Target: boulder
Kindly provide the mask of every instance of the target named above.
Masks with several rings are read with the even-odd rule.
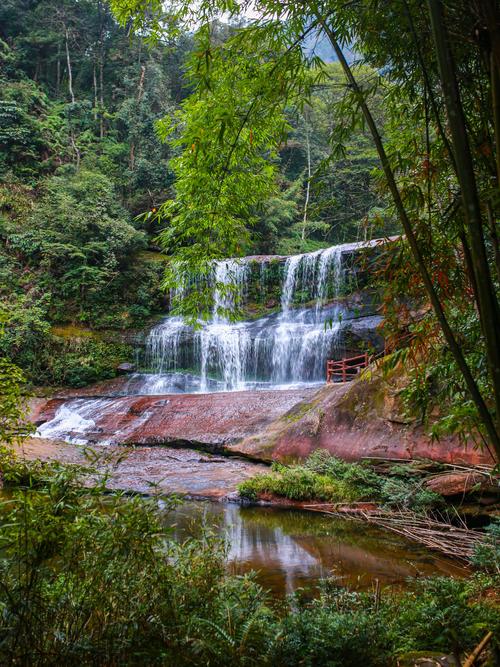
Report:
[[[485,464],[492,465],[494,461],[486,450],[480,450],[471,443],[464,443],[457,437],[447,436],[437,440],[431,439],[422,426],[404,414],[399,396],[406,376],[403,369],[395,369],[393,378],[385,376],[372,366],[358,378],[349,383],[323,386],[314,396],[294,405],[289,411],[262,430],[228,447],[232,451],[254,458],[272,461],[290,462],[303,460],[317,449],[323,449],[340,458],[353,461],[365,458],[379,458],[396,460],[427,459],[446,463],[472,465]]]
[[[118,373],[123,374],[131,373],[135,371],[135,365],[131,363],[125,362],[120,364],[119,364],[116,369]]]
[[[465,472],[453,472],[436,475],[429,479],[425,485],[427,489],[445,497],[466,494],[475,491],[488,491],[497,490],[500,494],[500,487],[497,481],[496,485],[494,479],[488,475],[475,472],[463,471]]]

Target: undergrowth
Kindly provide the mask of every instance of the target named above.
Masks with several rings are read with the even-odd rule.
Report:
[[[253,500],[257,499],[258,495],[262,493],[270,493],[290,499],[300,501],[305,500],[342,501],[346,500],[355,501],[360,497],[353,485],[341,479],[337,479],[327,474],[320,474],[303,466],[287,466],[279,464],[273,464],[271,471],[264,474],[260,474],[241,483],[238,488],[241,496]]]
[[[175,501],[103,493],[105,479],[91,480],[82,468],[51,464],[16,462],[4,455],[1,464],[6,488],[0,510],[0,665],[159,665],[169,667],[195,666],[351,667],[389,665],[406,651],[428,649],[465,655],[489,629],[498,637],[500,614],[493,592],[499,578],[483,575],[464,580],[441,578],[419,581],[412,592],[398,593],[383,592],[380,600],[372,593],[354,593],[325,581],[320,598],[313,601],[298,592],[291,601],[274,603],[251,576],[230,576],[225,567],[226,545],[206,527],[201,537],[178,543],[173,538],[169,513]],[[319,474],[305,468],[305,477]]]
[[[398,465],[393,467],[389,476],[377,474],[369,464],[344,462],[323,450],[317,450],[302,464],[287,466],[280,464],[273,464],[270,472],[258,475],[241,483],[238,488],[241,496],[250,500],[256,500],[261,493],[268,493],[294,500],[318,500],[330,502],[376,501],[388,507],[397,507],[419,511],[429,510],[442,504],[442,498],[437,494],[424,488],[419,478],[415,476],[410,466]]]

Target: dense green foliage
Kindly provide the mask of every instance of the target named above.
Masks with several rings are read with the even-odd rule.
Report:
[[[33,425],[26,420],[26,411],[25,398],[22,387],[25,381],[24,377],[20,369],[15,365],[10,363],[4,358],[0,358],[0,454],[5,446],[15,444],[31,433],[33,429]]]
[[[290,467],[278,464],[274,464],[271,472],[258,475],[241,483],[238,488],[241,496],[255,501],[260,494],[272,494],[294,500],[312,500],[336,502],[346,502],[359,500],[361,496],[357,489],[337,477],[326,474],[320,474],[304,466],[294,466]]]
[[[81,489],[83,470],[54,465],[11,462],[3,467],[9,492],[2,506],[3,527],[0,548],[0,661],[5,664],[110,665],[220,665],[331,666],[387,665],[394,658],[412,650],[435,650],[463,655],[488,631],[499,631],[500,615],[491,592],[496,580],[484,576],[465,580],[441,578],[420,581],[412,593],[384,593],[380,602],[372,593],[353,593],[326,582],[321,597],[313,602],[298,595],[289,604],[276,606],[250,576],[230,576],[225,569],[225,545],[206,528],[203,537],[176,544],[169,529],[169,509],[173,501],[163,502],[161,510],[157,499],[102,494],[102,485]]]
[[[301,73],[300,57],[295,54],[297,81],[301,76],[312,95],[306,111],[292,105],[284,112],[257,114],[274,94],[278,78],[287,78],[273,54],[276,46],[269,43],[269,63],[266,67],[258,51],[252,64],[243,50],[239,59],[223,45],[234,36],[237,26],[213,22],[208,33],[193,37],[191,28],[172,18],[168,39],[154,43],[118,24],[104,0],[5,1],[0,9],[0,300],[11,318],[0,348],[38,382],[71,382],[74,375],[90,379],[109,376],[108,372],[85,373],[86,357],[62,359],[61,366],[73,367],[75,372],[57,372],[47,362],[62,350],[50,332],[53,325],[72,323],[96,329],[142,327],[151,315],[165,308],[162,286],[163,263],[154,261],[158,233],[163,230],[167,253],[193,270],[200,257],[205,261],[230,254],[288,252],[359,238],[358,222],[381,203],[370,174],[377,161],[364,129],[359,130],[333,171],[325,165],[332,127],[331,102],[343,97],[338,66],[331,64],[328,75]],[[219,45],[209,56],[218,73],[211,82],[211,95],[225,108],[221,114],[206,106],[207,92],[198,82],[205,68],[204,45],[207,38]],[[199,292],[190,313],[195,320],[208,306]],[[252,127],[240,127],[239,113],[246,113],[248,103],[253,111]],[[167,199],[168,218],[158,223],[154,211]],[[166,285],[189,278],[178,265]],[[271,154],[265,149],[273,135],[284,140]],[[227,244],[236,225],[239,237],[230,248]],[[190,175],[195,164],[199,168],[195,183]],[[221,167],[223,155],[231,169]],[[264,67],[267,88],[262,87]]]
[[[19,367],[12,363],[4,356],[0,354],[0,462],[4,452],[7,448],[20,442],[33,431],[33,426],[26,418],[28,410],[26,396],[24,389],[25,381],[24,375]],[[0,310],[0,343],[4,335],[3,325],[6,317]]]
[[[167,47],[145,49],[139,39],[132,39],[119,27],[104,3],[97,1],[53,3],[10,0],[0,7],[0,79],[1,85],[0,118],[0,302],[8,317],[0,348],[37,382],[81,384],[114,374],[111,364],[130,359],[129,348],[115,346],[100,350],[105,343],[64,345],[51,332],[52,324],[75,323],[95,329],[142,327],[150,316],[165,307],[160,285],[163,265],[142,252],[151,245],[155,229],[134,222],[134,217],[165,197],[172,179],[168,164],[169,150],[157,140],[154,124],[183,95],[181,65],[182,53],[189,49],[189,37],[179,37],[174,55]]]
[[[488,572],[500,574],[500,520],[495,516],[492,521],[486,528],[486,538],[483,543],[478,546],[475,553],[474,564],[478,567],[483,569]]]
[[[309,500],[347,503],[362,500],[379,502],[385,506],[423,511],[438,507],[442,502],[442,497],[422,487],[421,480],[416,476],[409,465],[394,465],[389,475],[378,475],[369,464],[347,462],[330,455],[326,450],[316,450],[304,463],[288,466],[274,463],[271,473],[258,475],[241,483],[238,488],[242,497],[254,500],[262,493],[267,493],[285,497],[294,500]]]
[[[380,164],[378,179],[381,194],[392,204],[380,212],[372,199],[373,216],[387,229],[387,221],[398,220],[404,233],[400,252],[389,262],[385,278],[387,329],[389,335],[412,331],[427,354],[412,356],[416,383],[411,401],[423,408],[438,395],[453,417],[440,425],[441,432],[454,431],[489,443],[500,457],[500,249],[498,228],[500,168],[500,65],[499,10],[497,4],[428,0],[424,4],[411,0],[397,3],[329,0],[317,3],[282,3],[260,0],[251,7],[256,18],[239,26],[223,44],[214,39],[213,22],[228,12],[234,19],[248,11],[248,2],[207,0],[195,4],[185,0],[169,8],[176,25],[198,24],[198,58],[191,72],[192,97],[183,108],[183,134],[175,143],[184,147],[184,159],[175,166],[177,181],[196,200],[209,182],[216,197],[198,229],[193,226],[188,208],[176,213],[173,229],[164,234],[165,245],[176,249],[177,270],[168,273],[168,283],[176,283],[185,270],[205,272],[207,260],[235,251],[241,235],[242,216],[251,220],[251,207],[257,192],[263,205],[271,192],[262,175],[273,169],[277,178],[276,156],[291,128],[287,127],[290,111],[296,114],[306,146],[306,180],[303,225],[292,224],[290,243],[299,236],[302,247],[312,229],[321,230],[325,221],[308,208],[313,163],[312,136],[320,136],[310,103],[316,89],[329,80],[329,70],[307,47],[316,35],[329,42],[345,74],[343,92],[326,102],[331,123],[324,165],[328,172],[338,172],[339,160],[352,148],[352,136],[367,124]],[[149,3],[146,25],[143,5],[133,0],[111,0],[120,21],[145,29],[151,39],[172,32],[157,0]],[[227,105],[227,88],[218,84],[226,75],[232,78],[236,98]],[[214,250],[210,245],[212,225],[225,230]],[[343,198],[344,208],[359,209],[354,197]],[[354,46],[359,62],[350,63],[349,50]],[[232,185],[230,198],[222,196],[226,181]],[[359,140],[354,144],[361,155],[367,144]],[[188,296],[183,306],[191,316],[193,308]],[[359,178],[350,172],[349,179],[356,189]],[[292,198],[285,197],[282,208],[287,212]],[[170,203],[160,211],[167,216],[172,208]],[[327,188],[326,200],[332,204],[332,190]],[[237,82],[230,63],[240,70]],[[422,320],[428,302],[432,309]],[[382,95],[384,114],[379,112]]]
[[[317,249],[329,243],[359,239],[368,215],[379,211],[383,200],[374,193],[370,174],[378,161],[363,128],[358,128],[338,151],[338,160],[332,162],[331,145],[342,123],[346,94],[338,64],[305,68],[301,51],[279,42],[273,31],[260,42],[240,45],[241,32],[235,29],[221,43],[213,24],[201,27],[196,36],[196,48],[189,62],[188,76],[192,91],[173,118],[169,115],[159,124],[160,136],[181,153],[171,163],[175,175],[174,196],[159,208],[158,219],[169,221],[160,238],[166,251],[172,254],[172,261],[167,267],[165,286],[176,289],[181,298],[174,305],[177,311],[194,319],[211,311],[213,290],[201,288],[214,260],[256,252],[289,254]],[[375,98],[378,115],[382,123],[382,97],[379,93]],[[197,287],[194,294],[186,289],[194,275]],[[365,67],[361,72],[368,80],[376,74]],[[379,225],[379,234],[397,227]]]

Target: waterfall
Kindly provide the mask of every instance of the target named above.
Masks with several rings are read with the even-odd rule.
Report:
[[[240,260],[231,259],[215,262],[213,286],[214,302],[212,317],[214,321],[227,323],[229,322],[228,315],[236,310],[241,304],[245,297],[246,290],[249,273],[249,268],[248,264]]]
[[[336,246],[327,249],[288,257],[282,265],[280,281],[281,298],[279,311],[252,321],[231,321],[230,316],[247,302],[250,280],[260,280],[257,291],[263,294],[266,287],[266,263],[262,262],[257,272],[252,272],[250,262],[245,260],[224,260],[214,264],[211,282],[213,293],[213,308],[210,320],[194,330],[177,317],[167,317],[150,331],[146,343],[145,371],[139,384],[141,393],[167,393],[175,391],[211,391],[290,386],[324,381],[326,359],[335,353],[341,333],[340,319],[341,307],[327,303],[339,296],[343,281],[342,252],[349,246]],[[137,384],[137,378],[132,378],[132,384]]]
[[[332,280],[335,298],[339,296],[339,291],[342,285],[342,257],[341,246],[334,246],[324,251],[320,254],[318,272],[316,303],[316,312],[320,310],[324,301],[327,296],[328,288],[328,276],[329,270],[333,270]]]
[[[294,295],[296,290],[297,277],[304,255],[295,255],[287,258],[285,265],[285,277],[281,293],[281,309],[283,314],[288,313],[292,304]]]
[[[197,339],[196,344],[200,352],[200,390],[205,393],[209,388],[208,384],[210,372],[220,378],[224,389],[243,389],[245,378],[245,363],[247,356],[249,341],[249,336],[244,327],[231,323],[229,316],[239,308],[245,298],[249,275],[249,265],[241,260],[226,260],[215,263],[213,289],[214,289],[212,321],[199,332],[195,334]]]

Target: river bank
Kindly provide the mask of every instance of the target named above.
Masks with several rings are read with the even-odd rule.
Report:
[[[495,634],[499,623],[495,577],[473,576],[397,538],[367,527],[300,512],[258,507],[241,507],[233,503],[178,503],[174,499],[117,493],[104,493],[106,478],[93,477],[82,487],[82,470],[71,466],[48,465],[3,459],[7,483],[2,510],[2,563],[4,574],[0,601],[11,630],[0,647],[0,657],[5,664],[18,663],[26,650],[55,659],[58,664],[72,664],[74,656],[87,665],[99,658],[103,664],[135,664],[137,655],[143,664],[247,664],[249,655],[254,664],[289,667],[303,664],[304,654],[315,664],[327,664],[329,655],[336,655],[336,665],[360,665],[419,664],[414,650],[427,657],[439,650],[447,665],[458,665],[450,655],[471,652],[488,629]],[[11,638],[19,635],[27,638],[21,646]]]
[[[467,577],[471,572],[462,564],[435,553],[406,539],[375,527],[352,522],[346,518],[334,518],[313,512],[302,503],[275,497],[249,502],[238,494],[238,485],[250,480],[255,475],[270,470],[267,466],[232,457],[212,455],[193,449],[157,447],[96,446],[87,451],[82,446],[32,437],[16,452],[28,462],[60,463],[72,466],[81,466],[88,471],[80,477],[82,485],[91,487],[97,479],[104,479],[107,492],[123,492],[167,499],[178,495],[183,500],[169,509],[166,520],[178,541],[202,535],[206,531],[213,532],[227,543],[226,563],[228,572],[239,575],[255,571],[258,582],[275,596],[281,597],[303,587],[316,591],[322,580],[332,578],[340,585],[356,590],[370,590],[377,584],[403,590],[419,579],[432,576]]]

